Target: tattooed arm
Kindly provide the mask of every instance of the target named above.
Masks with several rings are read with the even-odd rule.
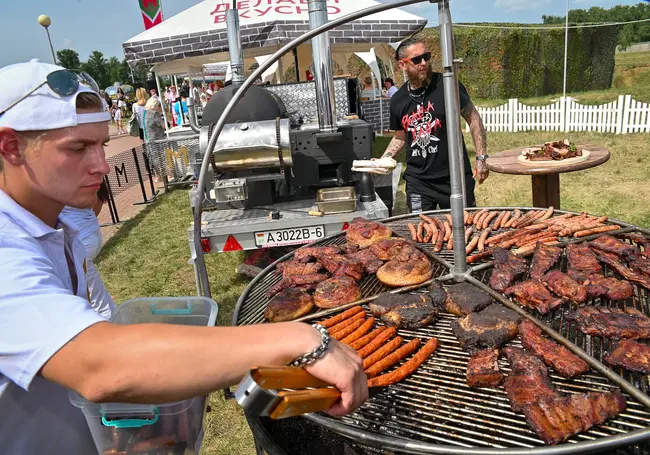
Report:
[[[394,158],[405,148],[406,142],[405,131],[401,130],[396,130],[392,139],[382,157],[383,158],[387,157]]]
[[[462,111],[461,114],[462,116],[470,126],[470,132],[472,136],[475,147],[476,156],[481,156],[487,154],[487,138],[485,129],[481,118],[476,108],[470,100]],[[483,183],[490,173],[484,161],[477,161],[476,168],[474,175],[478,177],[479,184]]]

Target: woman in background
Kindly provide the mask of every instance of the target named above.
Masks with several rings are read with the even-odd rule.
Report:
[[[146,103],[148,98],[148,95],[145,89],[141,87],[136,90],[136,97],[137,101],[133,106],[133,112],[136,117],[139,127],[139,136],[142,143],[144,143],[144,133],[143,129],[142,116],[144,112]]]
[[[161,151],[157,151],[148,145],[154,141],[165,138],[165,124],[162,112],[162,106],[159,98],[150,98],[147,102],[142,117],[142,123],[144,131],[145,151],[154,175],[154,181],[158,182],[165,172],[162,168],[163,159]]]

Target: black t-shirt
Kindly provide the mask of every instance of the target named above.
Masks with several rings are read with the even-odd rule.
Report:
[[[392,96],[390,103],[390,128],[394,130],[406,130],[406,157],[407,168],[404,175],[406,180],[428,180],[449,179],[450,174],[449,165],[447,132],[443,81],[441,73],[433,73],[432,80],[428,87],[417,90],[412,90],[412,97],[406,83]],[[459,82],[459,92],[461,111],[471,99],[463,84]],[[463,139],[464,161],[464,168],[466,173],[471,173],[471,167]]]

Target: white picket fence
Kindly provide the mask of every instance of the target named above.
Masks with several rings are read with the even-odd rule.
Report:
[[[489,108],[477,107],[487,131],[502,132],[535,131],[585,131],[624,134],[629,133],[650,132],[650,104],[634,100],[631,95],[621,95],[615,101],[601,105],[582,105],[570,97],[562,97],[554,103],[544,106],[532,106],[524,104],[515,99],[511,99],[503,105]],[[467,132],[470,126],[466,125]]]

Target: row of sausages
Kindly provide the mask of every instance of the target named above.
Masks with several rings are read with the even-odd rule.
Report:
[[[403,338],[397,335],[395,327],[380,327],[373,329],[375,322],[375,317],[366,318],[366,314],[360,306],[356,306],[337,315],[319,323],[329,330],[331,337],[353,348],[363,360],[364,370],[368,379],[368,387],[387,386],[400,381],[417,370],[429,357],[436,350],[438,343],[435,338],[431,338],[420,348],[422,341],[416,338],[404,344]],[[388,373],[380,374],[414,353],[416,353],[406,362],[398,368]]]

